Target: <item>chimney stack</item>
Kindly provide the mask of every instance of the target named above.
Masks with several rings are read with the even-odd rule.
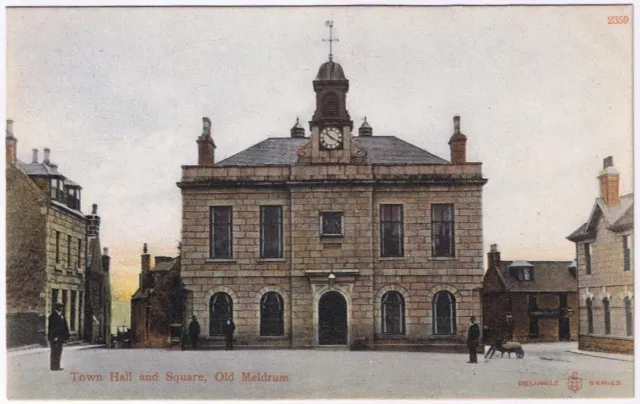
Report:
[[[207,117],[203,117],[203,130],[202,135],[198,137],[197,141],[198,147],[198,165],[205,166],[212,166],[214,163],[214,152],[216,147],[214,142],[211,136],[211,120]]]
[[[367,121],[367,119],[365,116],[362,124],[359,129],[359,136],[372,136],[372,128]]]
[[[487,254],[488,258],[488,268],[496,267],[499,268],[501,260],[501,255],[497,244],[491,244],[490,247],[490,252]]]
[[[141,256],[141,269],[143,273],[149,271],[150,269],[150,256],[148,253],[147,243],[144,243],[143,249],[143,253]]]
[[[32,163],[38,163],[38,150],[39,149],[36,148],[32,149]]]
[[[450,145],[451,163],[454,164],[466,164],[466,145],[467,137],[461,133],[460,128],[460,117],[455,115],[453,119],[454,123],[454,133],[451,137],[448,144]]]
[[[612,156],[608,156],[603,161],[603,169],[598,177],[600,184],[600,195],[607,206],[617,206],[620,204],[619,185],[619,172],[615,169]]]
[[[8,119],[6,122],[6,139],[5,137],[6,145],[6,165],[13,165],[17,163],[17,140],[13,133],[13,120]]]
[[[95,238],[99,237],[100,224],[101,220],[97,213],[98,205],[93,203],[92,208],[92,213],[89,215],[85,215],[88,221],[87,228],[87,238]]]
[[[296,118],[296,122],[294,125],[291,129],[291,138],[304,138],[305,136],[305,131],[304,127],[300,124],[299,119],[299,117]]]
[[[43,163],[49,165],[50,163],[50,149],[48,148],[44,148],[44,154]]]

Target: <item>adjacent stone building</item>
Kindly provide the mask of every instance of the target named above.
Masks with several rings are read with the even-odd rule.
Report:
[[[492,336],[523,342],[533,342],[576,341],[578,336],[578,301],[576,269],[575,262],[565,261],[502,261],[497,245],[493,244],[488,255],[488,268],[483,280],[483,310],[484,326],[490,330]]]
[[[577,229],[567,238],[576,244],[576,250],[578,273],[578,288],[580,300],[580,328],[579,349],[628,353],[633,353],[634,296],[633,277],[634,260],[633,255],[633,194],[619,195],[619,173],[613,165],[613,157],[604,158],[603,168],[598,177],[600,185],[600,195],[596,200],[586,222]]]
[[[225,160],[215,162],[210,119],[203,118],[202,136],[198,137],[198,165],[182,166],[182,179],[178,184],[182,193],[182,278],[188,290],[187,315],[197,314],[208,346],[220,345],[224,320],[234,318],[238,346],[267,347],[369,346],[374,348],[429,349],[463,349],[470,316],[481,317],[480,291],[483,273],[482,232],[482,189],[487,180],[482,176],[481,163],[466,162],[466,136],[460,132],[460,117],[454,117],[453,136],[439,136],[451,146],[451,162],[393,136],[376,136],[366,118],[355,134],[347,106],[348,81],[341,66],[330,58],[320,66],[313,85],[316,110],[309,122],[310,136],[306,136],[304,127],[297,120],[287,137],[269,138]]]
[[[180,276],[180,257],[155,256],[155,266],[151,268],[147,245],[144,244],[141,260],[141,272],[139,276],[139,287],[131,299],[131,318],[132,346],[136,348],[163,348],[169,346],[170,328],[171,324],[182,324],[184,320],[184,288]]]

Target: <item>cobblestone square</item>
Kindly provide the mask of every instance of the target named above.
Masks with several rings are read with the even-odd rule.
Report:
[[[389,399],[590,398],[631,398],[634,390],[633,365],[629,357],[611,355],[607,358],[569,352],[577,349],[577,343],[525,344],[525,358],[494,357],[474,365],[466,363],[468,356],[461,354],[403,352],[360,352],[325,350],[256,350],[210,351],[122,350],[67,348],[63,354],[63,372],[48,371],[48,350],[40,349],[29,352],[9,353],[7,359],[7,386],[9,399],[196,399],[219,400],[242,399]]]

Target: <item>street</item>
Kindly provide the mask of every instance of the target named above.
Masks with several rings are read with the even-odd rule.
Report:
[[[628,398],[633,396],[633,361],[599,357],[568,352],[577,348],[577,343],[524,344],[526,355],[521,359],[495,356],[489,361],[479,356],[479,364],[467,364],[468,356],[461,354],[403,352],[356,352],[333,350],[257,350],[209,351],[125,350],[65,348],[62,359],[63,372],[51,372],[48,368],[48,351],[41,349],[33,352],[9,353],[7,357],[7,386],[9,399],[226,399],[396,399],[581,398]]]

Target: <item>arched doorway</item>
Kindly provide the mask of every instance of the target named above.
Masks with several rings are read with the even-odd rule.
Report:
[[[319,321],[318,336],[318,343],[321,345],[347,345],[347,303],[343,296],[338,292],[334,291],[330,291],[321,296],[318,306]]]

